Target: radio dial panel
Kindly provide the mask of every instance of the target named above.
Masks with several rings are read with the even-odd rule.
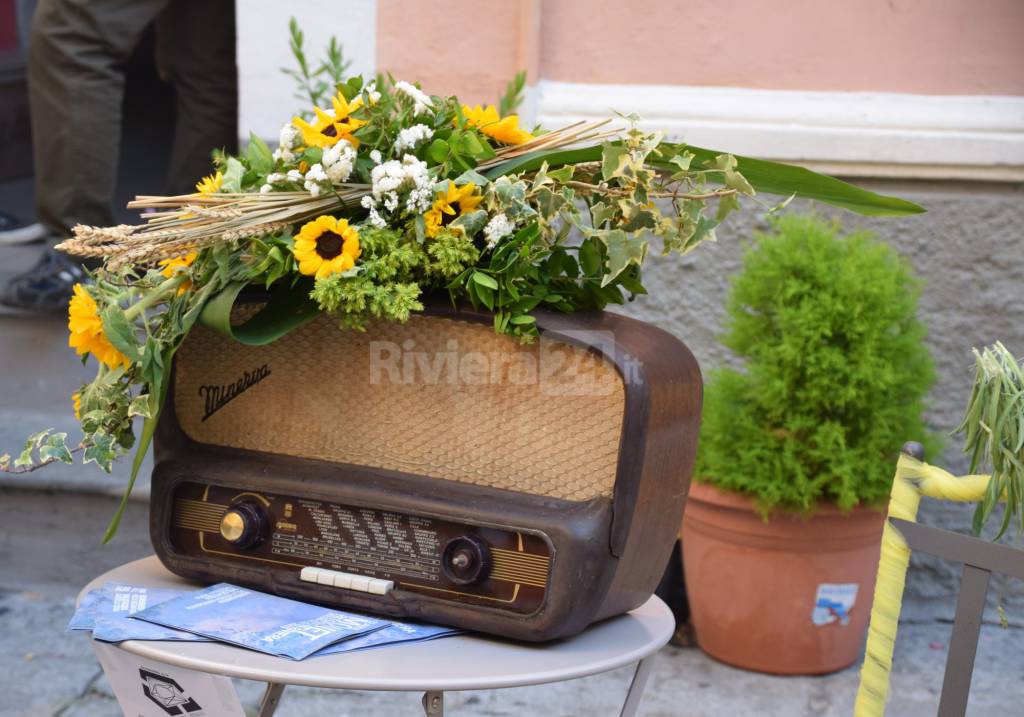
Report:
[[[283,495],[258,493],[195,482],[183,482],[175,489],[170,540],[182,554],[242,562],[260,561],[266,569],[302,574],[341,585],[347,578],[349,584],[389,585],[380,594],[405,591],[530,615],[544,605],[553,557],[549,542],[543,535],[514,529],[472,525],[428,517]]]

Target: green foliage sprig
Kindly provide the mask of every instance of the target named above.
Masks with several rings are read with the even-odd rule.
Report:
[[[924,396],[934,380],[933,365],[923,342],[927,330],[916,316],[920,284],[907,263],[891,249],[862,232],[840,238],[838,226],[813,217],[788,215],[777,220],[774,233],[758,235],[755,246],[745,254],[741,273],[733,280],[724,344],[743,359],[744,371],[725,368],[713,372],[707,386],[697,475],[700,480],[754,497],[766,515],[774,508],[807,512],[823,501],[845,508],[882,502],[889,496],[893,462],[903,442],[914,439],[936,446],[922,419]]]
[[[974,516],[973,528],[976,535],[990,519],[999,500],[1005,500],[1007,505],[996,538],[1003,536],[1016,516],[1018,539],[1024,532],[1024,368],[1002,344],[998,343],[974,353],[976,370],[973,389],[963,420],[955,431],[965,436],[964,452],[971,457],[970,472],[975,472],[982,466],[990,467],[992,476],[983,501],[979,504]]]

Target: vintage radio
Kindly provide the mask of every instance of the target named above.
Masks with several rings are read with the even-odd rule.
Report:
[[[595,621],[635,608],[650,596],[665,568],[683,512],[698,434],[702,379],[687,347],[669,334],[643,322],[605,313],[560,314],[537,311],[540,340],[530,345],[493,333],[493,316],[433,305],[404,324],[378,323],[363,332],[339,329],[335,320],[324,315],[266,346],[248,346],[201,326],[192,331],[175,357],[173,381],[157,431],[150,532],[160,560],[174,573],[205,581],[227,581],[278,594],[338,607],[447,624],[535,642],[572,635]],[[242,318],[257,305],[241,305]]]

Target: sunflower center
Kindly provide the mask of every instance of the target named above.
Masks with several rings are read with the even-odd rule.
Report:
[[[329,137],[333,137],[337,136],[337,130],[334,124],[331,124],[321,130],[321,134]]]
[[[330,260],[335,258],[341,254],[344,241],[343,237],[332,231],[326,231],[317,238],[316,243],[316,252],[323,260]]]
[[[450,214],[443,212],[441,214],[441,226],[447,226],[460,215],[460,203],[456,201],[457,202],[452,202],[448,205],[454,212],[454,214]]]

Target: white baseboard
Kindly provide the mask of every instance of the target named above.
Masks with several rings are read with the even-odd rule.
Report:
[[[614,111],[638,113],[645,127],[664,131],[669,139],[769,159],[792,161],[853,175],[868,176],[947,178],[999,181],[1024,181],[1024,97],[994,96],[943,96],[856,92],[818,92],[652,85],[607,85],[542,81],[536,87],[536,120],[547,127],[556,127],[575,120],[604,118]]]

